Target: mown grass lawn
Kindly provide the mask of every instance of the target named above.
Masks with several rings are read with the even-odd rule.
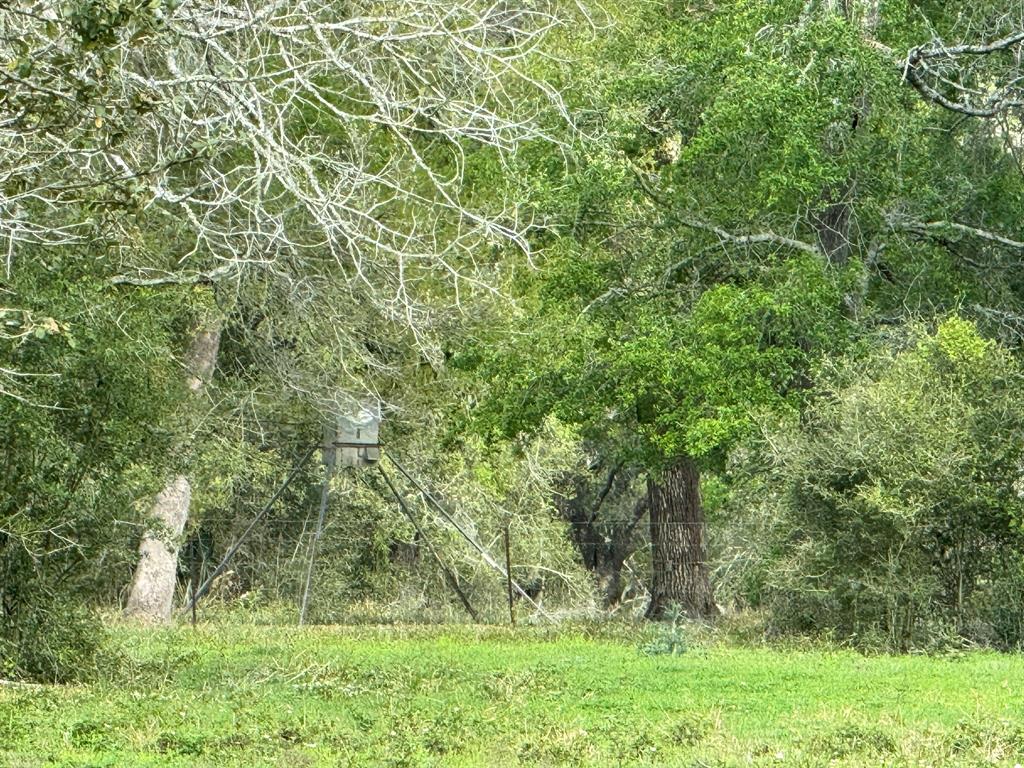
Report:
[[[867,657],[843,651],[789,651],[713,644],[693,647],[678,655],[646,655],[632,639],[592,639],[583,634],[485,629],[219,627],[194,630],[186,627],[155,632],[118,628],[113,640],[128,656],[116,678],[70,687],[0,686],[0,765],[17,766],[437,766],[1015,765],[1024,761],[1024,657],[976,652],[953,657]]]

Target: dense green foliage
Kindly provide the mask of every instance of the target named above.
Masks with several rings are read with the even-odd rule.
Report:
[[[773,631],[832,635],[854,644],[903,650],[967,642],[1015,648],[1024,640],[1021,351],[1024,335],[1021,17],[1007,1],[727,0],[720,2],[516,2],[316,1],[295,6],[89,0],[38,13],[0,7],[0,130],[0,455],[0,675],[65,680],[94,665],[96,609],[123,599],[154,494],[178,473],[192,486],[178,598],[217,561],[329,424],[370,402],[383,405],[385,445],[452,510],[462,533],[386,462],[409,506],[403,511],[377,471],[339,473],[312,581],[314,621],[364,617],[449,619],[462,613],[449,582],[456,580],[487,621],[502,616],[506,585],[493,559],[510,531],[512,570],[557,615],[642,610],[674,563],[698,564],[695,582],[712,573],[722,590],[695,614],[757,607]],[[213,591],[213,600],[296,601],[303,588],[323,469],[314,460],[300,472]],[[211,326],[220,329],[209,380],[190,382],[189,344]],[[693,492],[652,509],[684,466]],[[685,525],[698,532],[688,544],[664,535]]]
[[[547,225],[544,269],[516,286],[525,308],[511,336],[482,335],[479,345],[457,362],[489,380],[475,427],[491,437],[516,434],[552,414],[579,427],[592,457],[590,478],[570,486],[598,538],[628,536],[619,549],[636,550],[636,527],[623,527],[621,507],[601,509],[602,494],[623,492],[622,475],[653,477],[679,457],[695,458],[707,472],[743,465],[744,471],[705,477],[725,598],[769,607],[774,630],[834,633],[855,644],[901,648],[965,641],[1015,646],[1020,642],[1017,477],[1022,448],[1015,386],[1020,338],[1019,205],[1023,193],[1015,113],[998,109],[986,119],[967,119],[961,110],[988,87],[996,104],[1016,70],[1002,55],[952,54],[949,61],[909,73],[901,52],[934,40],[996,41],[1017,31],[1003,4],[735,3],[622,6],[613,11],[613,33],[583,51],[594,65],[566,78],[567,94],[580,105],[581,131],[569,179],[536,152],[526,156],[528,193]],[[933,360],[923,348],[952,342],[981,348],[976,359]],[[954,312],[977,325],[952,320],[912,355],[919,325]],[[719,505],[739,477],[732,504]],[[760,430],[773,436],[768,442],[749,441]]]
[[[769,463],[754,474],[753,486],[738,494],[756,528],[763,573],[745,574],[754,590],[750,598],[769,607],[774,625],[784,630],[829,630],[864,644],[905,648],[958,638],[1016,648],[1024,641],[1020,594],[1022,588],[1020,464],[1024,448],[1024,405],[1019,364],[1007,353],[979,336],[970,324],[955,318],[943,322],[932,335],[911,332],[886,341],[890,348],[835,371],[821,387],[821,396],[800,422],[784,432],[770,432],[763,450]]]
[[[15,391],[5,396],[0,411],[0,561],[0,676],[23,671],[52,680],[75,674],[76,651],[93,649],[98,639],[96,623],[87,619],[90,608],[113,600],[130,572],[131,551],[125,547],[142,518],[139,503],[157,488],[153,468],[178,460],[168,454],[173,442],[171,410],[184,393],[173,355],[180,331],[165,320],[175,298],[160,292],[135,292],[128,298],[55,258],[50,263],[20,270],[7,288],[27,300],[17,309],[0,310],[7,336],[0,339],[3,360],[19,373]]]

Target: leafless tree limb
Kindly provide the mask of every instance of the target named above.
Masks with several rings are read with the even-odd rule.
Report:
[[[1024,241],[1014,239],[999,233],[954,221],[923,221],[906,216],[890,215],[888,219],[888,226],[894,231],[907,231],[930,235],[937,235],[950,232],[975,238],[986,241],[1002,248],[1018,251],[1024,251]]]
[[[156,287],[174,285],[212,285],[223,279],[227,279],[238,272],[238,265],[229,263],[207,272],[191,274],[183,273],[167,273],[159,276],[149,277],[125,275],[119,275],[112,277],[110,281],[112,285],[126,285],[140,287]]]
[[[753,233],[736,234],[706,222],[686,217],[677,217],[675,220],[684,227],[700,230],[713,234],[723,242],[740,246],[773,245],[806,253],[821,258],[823,254],[820,248],[813,244],[769,231]]]
[[[282,306],[336,319],[329,326],[354,369],[379,364],[364,352],[365,330],[375,322],[402,325],[428,351],[439,302],[458,307],[466,291],[492,291],[487,253],[508,242],[527,252],[525,233],[531,222],[495,189],[483,208],[465,203],[465,166],[471,154],[487,151],[503,157],[526,140],[552,138],[544,131],[545,115],[569,118],[556,90],[531,72],[549,34],[565,22],[558,0],[516,4],[495,0],[262,0],[195,0],[142,7],[114,23],[104,16],[108,4],[96,4],[95,26],[85,28],[72,9],[44,0],[0,4],[0,58],[7,64],[0,76],[0,257],[8,274],[38,249],[83,247],[106,255],[102,266],[117,285],[151,286],[213,283],[242,293],[253,280],[281,297]],[[342,315],[355,308],[366,317],[362,330]]]
[[[1024,39],[1024,31],[1016,31],[989,42],[972,44],[947,45],[937,38],[929,44],[911,49],[900,65],[906,81],[926,99],[948,110],[971,117],[992,118],[1024,106],[1024,76],[1019,65]],[[1004,52],[1013,52],[1016,63],[1005,73],[998,77],[987,76],[980,70],[980,59]]]

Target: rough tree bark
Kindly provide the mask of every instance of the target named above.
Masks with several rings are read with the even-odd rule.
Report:
[[[826,188],[823,192],[821,198],[822,209],[811,214],[811,219],[816,232],[819,247],[831,266],[841,269],[848,263],[852,249],[850,226],[853,212],[854,185],[848,180],[845,184]]]
[[[125,609],[126,616],[152,622],[164,622],[170,619],[176,582],[178,552],[188,515],[191,496],[191,485],[187,475],[179,474],[172,478],[156,497],[150,511],[152,527],[144,533],[139,550],[140,556]],[[218,322],[197,329],[191,343],[185,361],[188,388],[193,399],[197,399],[215,369],[220,341],[221,328]]]
[[[646,615],[652,619],[660,619],[671,606],[677,606],[694,618],[709,618],[718,614],[707,566],[706,528],[699,488],[700,478],[699,470],[692,459],[684,458],[677,461],[660,480],[648,479],[648,498],[652,562],[651,598]]]

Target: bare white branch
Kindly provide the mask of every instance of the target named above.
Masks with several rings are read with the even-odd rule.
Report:
[[[324,307],[325,291],[339,305],[345,297],[380,321],[405,324],[424,342],[439,300],[458,304],[464,290],[489,288],[486,253],[501,243],[527,250],[526,220],[514,202],[493,189],[484,208],[465,203],[465,167],[474,152],[506,154],[527,140],[551,140],[544,127],[547,115],[567,120],[566,110],[552,86],[531,74],[547,35],[565,21],[554,11],[555,0],[519,4],[508,0],[196,0],[153,6],[111,21],[116,4],[99,4],[91,26],[48,0],[0,4],[0,127],[0,253],[9,275],[26,249],[81,246],[106,255],[105,271],[120,285],[272,282],[298,308],[341,313],[350,307]],[[350,338],[344,348],[356,351],[363,341]]]

